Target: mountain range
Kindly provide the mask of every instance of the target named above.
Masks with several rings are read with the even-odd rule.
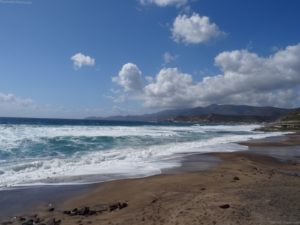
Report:
[[[182,121],[187,122],[195,122],[199,121],[212,122],[269,122],[274,121],[286,115],[295,109],[291,109],[272,107],[263,107],[244,105],[218,105],[214,104],[204,107],[200,107],[180,109],[166,110],[155,113],[150,114],[136,115],[118,116],[102,117],[89,117],[85,119],[111,120],[120,121],[173,121],[178,122]]]

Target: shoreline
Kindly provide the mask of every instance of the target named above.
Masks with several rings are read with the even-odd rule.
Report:
[[[292,137],[293,141],[289,141],[289,145],[285,147],[284,152],[289,152],[291,147],[296,146],[297,154],[299,153],[300,139],[298,134],[275,138],[271,141],[267,140],[263,141],[248,141],[249,150],[241,152],[217,153],[212,153],[189,155],[185,157],[180,168],[177,168],[163,171],[163,174],[142,178],[126,179],[111,181],[98,184],[86,185],[79,185],[72,190],[65,187],[57,187],[61,190],[64,190],[62,196],[57,195],[56,187],[52,185],[53,192],[49,194],[50,199],[56,199],[56,201],[51,201],[55,208],[54,212],[48,212],[47,204],[51,202],[40,198],[33,208],[26,212],[26,210],[19,210],[18,215],[23,215],[29,213],[37,213],[43,217],[51,217],[60,218],[63,224],[75,224],[74,218],[79,217],[84,220],[79,216],[71,217],[62,213],[63,210],[86,206],[93,207],[100,203],[111,204],[119,201],[128,203],[128,207],[115,213],[119,215],[117,221],[128,220],[127,214],[130,215],[135,214],[132,210],[138,205],[148,212],[148,206],[143,205],[150,196],[160,195],[161,192],[168,183],[174,184],[183,188],[182,192],[190,193],[190,188],[194,190],[194,186],[199,186],[199,183],[194,181],[192,178],[200,178],[207,181],[207,184],[200,182],[203,186],[210,186],[211,190],[217,188],[210,176],[215,177],[216,173],[224,174],[216,177],[223,178],[228,176],[229,171],[234,170],[238,177],[242,176],[241,171],[250,169],[241,165],[240,161],[247,162],[248,166],[252,164],[259,164],[258,169],[267,170],[265,167],[277,167],[272,173],[285,177],[285,179],[295,176],[290,174],[299,173],[299,154],[291,160],[290,154],[278,156],[285,159],[281,162],[272,155],[266,155],[270,148],[283,148],[282,144],[278,146],[276,143],[281,143]],[[103,222],[110,222],[115,220],[110,213],[103,213],[103,215],[92,216],[86,217],[87,221],[95,222],[99,220]],[[141,199],[134,197],[134,189],[137,194],[142,194]],[[202,187],[197,192],[201,193],[206,191],[207,187]],[[170,190],[173,194],[172,189],[163,191],[168,197]],[[243,183],[239,181],[231,180],[230,183]],[[144,189],[152,194],[145,196]],[[176,205],[178,202],[171,198],[171,202]],[[260,154],[258,151],[263,149],[267,152]],[[0,222],[8,217],[0,216]],[[295,182],[300,187],[299,179],[291,182]],[[145,219],[145,215],[143,218],[150,223],[153,219]],[[132,224],[139,224],[132,221]],[[300,211],[300,206],[296,204]],[[65,191],[70,192],[66,195]],[[206,161],[207,165],[203,166]],[[283,173],[287,171],[291,173]],[[97,192],[97,197],[94,196]],[[249,174],[254,171],[248,172]]]

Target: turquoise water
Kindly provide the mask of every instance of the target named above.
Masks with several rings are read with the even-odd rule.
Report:
[[[259,138],[277,134],[268,134],[252,130],[258,125],[186,125],[146,123],[74,120],[10,119],[1,118],[0,123],[0,187],[20,186],[24,185],[80,183],[97,182],[97,176],[118,177],[135,177],[146,176],[160,173],[162,169],[180,166],[179,154],[187,154],[217,151],[230,151],[245,150],[245,147],[233,143],[254,138]]]

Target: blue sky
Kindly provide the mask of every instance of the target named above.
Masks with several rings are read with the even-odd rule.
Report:
[[[22,116],[79,118],[91,115],[133,114],[158,111],[162,109],[188,107],[212,104],[236,104],[269,105],[284,107],[293,107],[300,106],[299,92],[300,80],[300,42],[299,15],[300,2],[296,0],[285,1],[257,0],[246,1],[234,0],[224,1],[200,0],[77,0],[0,0],[0,116]]]

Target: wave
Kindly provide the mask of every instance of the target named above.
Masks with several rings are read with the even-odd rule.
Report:
[[[177,154],[185,154],[244,150],[248,148],[234,143],[255,138],[261,138],[282,134],[280,133],[265,133],[252,131],[258,125],[242,125],[228,126],[224,125],[208,126],[138,126],[134,127],[118,126],[44,126],[20,125],[5,126],[0,124],[0,154],[1,158],[0,173],[0,187],[42,184],[57,184],[70,182],[75,183],[82,183],[91,182],[90,176],[94,174],[93,181],[97,181],[99,175],[111,176],[134,177],[147,176],[160,173],[164,169],[179,166],[181,161]]]

